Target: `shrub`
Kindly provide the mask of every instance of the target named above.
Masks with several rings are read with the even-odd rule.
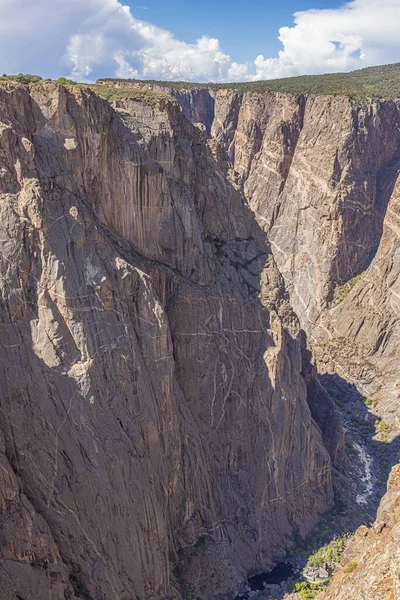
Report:
[[[379,418],[376,418],[374,422],[375,426],[375,433],[381,436],[382,441],[387,441],[387,435],[390,430],[390,426]]]
[[[336,545],[338,549],[343,550],[345,547],[345,542],[347,537],[345,533],[343,536],[337,539],[336,544]]]
[[[311,583],[303,581],[295,584],[294,591],[295,593],[299,594],[302,600],[313,600],[318,594],[326,589],[326,585]]]
[[[316,568],[322,567],[323,563],[324,563],[324,559],[323,555],[319,552],[317,552],[310,556],[310,557],[307,564],[311,567]]]
[[[364,275],[364,271],[353,278],[349,281],[339,287],[335,298],[333,301],[333,306],[336,306],[342,302],[350,292],[356,284],[362,277]]]
[[[62,85],[76,85],[77,83],[77,82],[70,79],[63,77],[61,77],[57,79],[56,82]]]
[[[343,571],[346,573],[350,573],[354,571],[357,568],[358,564],[356,561],[350,561],[344,566]]]
[[[23,83],[27,84],[31,83],[35,83],[42,80],[43,79],[39,76],[30,74],[24,74],[20,73],[16,75],[6,75],[4,74],[1,78],[0,76],[0,81],[15,81],[19,83]]]

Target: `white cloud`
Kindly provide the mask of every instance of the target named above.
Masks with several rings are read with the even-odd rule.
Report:
[[[270,59],[260,55],[255,59],[256,73],[255,79],[268,79],[303,74],[327,72],[346,71],[366,66],[400,61],[400,37],[398,33],[398,24],[400,20],[400,0],[353,0],[336,9],[311,10],[295,13],[295,27],[281,27],[279,38],[284,47],[277,58]]]
[[[336,9],[312,10],[296,13],[293,26],[280,28],[279,36],[283,49],[276,58],[269,58],[259,55],[252,65],[235,63],[221,48],[218,40],[204,36],[192,44],[178,40],[169,32],[135,17],[130,9],[117,0],[0,0],[0,72],[32,72],[51,77],[66,75],[81,80],[93,80],[99,77],[136,77],[172,80],[223,81],[266,79],[302,74],[349,70],[368,65],[400,61],[400,37],[397,32],[400,15],[400,0],[353,0]]]
[[[92,81],[99,77],[134,77],[168,79],[209,80],[219,81],[241,79],[246,76],[247,66],[232,62],[229,56],[222,52],[218,40],[203,36],[193,45],[178,40],[169,32],[135,18],[128,7],[123,5],[117,0],[0,0],[0,73],[30,72],[52,77],[64,75],[83,81]]]

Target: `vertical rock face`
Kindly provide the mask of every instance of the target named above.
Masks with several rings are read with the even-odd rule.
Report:
[[[338,373],[359,386],[366,395],[374,395],[379,402],[379,412],[386,421],[400,428],[400,383],[397,373],[399,357],[398,247],[399,229],[400,110],[398,101],[356,101],[343,97],[297,97],[287,94],[243,94],[223,89],[215,94],[215,116],[211,134],[232,160],[242,182],[245,195],[261,226],[266,232],[278,267],[284,278],[294,307],[315,351],[322,372]],[[365,272],[352,290],[353,282],[342,292],[336,287]]]
[[[398,374],[399,350],[400,291],[399,287],[400,265],[400,181],[398,177],[391,194],[383,226],[383,233],[377,253],[370,266],[342,301],[321,315],[315,326],[313,333],[321,371],[329,372],[337,372],[360,387],[365,394],[373,396],[379,406],[379,415],[396,428],[400,427],[400,383]],[[396,169],[400,168],[399,160]]]
[[[210,134],[214,120],[215,104],[214,94],[211,94],[207,89],[181,90],[176,90],[172,89],[168,91],[179,103],[181,105],[184,116],[192,123],[202,123],[205,127],[208,134]]]
[[[338,375],[356,385],[363,394],[374,398],[377,414],[396,431],[400,429],[399,332],[400,264],[399,259],[400,207],[400,114],[398,101],[355,103],[346,98],[298,98],[267,94],[256,99],[254,95],[239,95],[231,92],[217,95],[212,133],[233,161],[243,183],[246,196],[262,227],[266,230],[276,262],[286,281],[291,300],[309,337],[321,372]],[[371,530],[360,529],[348,551],[343,568],[335,577],[323,598],[327,600],[346,598],[394,599],[400,596],[399,561],[398,466],[390,477],[388,493],[383,499],[376,524]],[[328,449],[334,413],[328,403],[320,401],[315,379],[309,387],[309,403],[314,418],[319,422]],[[336,286],[350,281],[346,286],[335,290]]]
[[[205,87],[203,88],[186,89],[183,87],[177,87],[172,86],[148,83],[119,80],[98,80],[97,84],[122,89],[130,89],[150,91],[150,92],[167,94],[177,100],[181,106],[182,112],[189,121],[194,124],[200,123],[204,125],[209,135],[214,121],[215,105],[215,94]]]
[[[233,90],[210,90],[214,112],[210,135],[213,141],[232,163],[245,198],[267,238],[276,264],[285,281],[291,302],[304,328],[321,372],[340,376],[356,385],[365,396],[372,396],[377,403],[376,413],[396,430],[400,427],[399,333],[400,299],[399,283],[400,187],[400,101],[357,101],[338,96],[306,97],[275,93],[240,93]],[[398,497],[395,471],[391,478],[388,495],[383,502],[378,523],[372,531],[360,530],[349,552],[349,560],[357,564],[354,573],[343,571],[334,580],[326,595],[326,599],[364,597],[396,599],[400,594],[398,576]],[[306,358],[303,375],[308,384],[308,401],[312,416],[319,425],[325,445],[336,462],[344,461],[338,426],[332,427],[337,417]],[[187,117],[193,120],[190,104],[195,105],[196,91],[173,90]],[[210,104],[204,100],[194,119],[210,126]]]
[[[320,312],[332,298],[335,285],[344,283],[365,269],[378,246],[382,230],[382,222],[388,200],[387,189],[392,183],[392,172],[386,173],[386,168],[396,158],[399,146],[399,111],[394,103],[353,106],[350,100],[325,97],[307,102],[303,126],[278,208],[279,213],[269,234],[277,262],[285,279],[290,280],[291,299],[302,318],[303,326],[308,329]]]
[[[249,572],[265,569],[281,556],[287,538],[296,528],[305,533],[333,500],[329,456],[307,403],[307,390],[314,382],[301,331],[265,237],[245,203],[237,179],[218,144],[210,142],[184,118],[173,103],[157,99],[150,103],[121,102],[113,108],[90,91],[69,90],[53,84],[0,88],[0,316],[0,520],[0,587],[6,599],[176,599],[193,592],[199,598],[232,598]]]
[[[266,232],[278,267],[284,278],[294,307],[304,328],[309,332],[320,313],[333,298],[335,287],[346,282],[366,269],[377,251],[382,235],[383,222],[397,176],[400,157],[400,118],[399,103],[394,101],[354,101],[349,98],[326,96],[308,97],[277,93],[240,93],[230,90],[209,91],[214,101],[214,118],[210,133],[231,159],[242,184],[246,198],[260,225]],[[187,91],[171,90],[190,119],[188,104],[196,105],[196,95],[200,90]],[[195,120],[210,123],[209,109],[197,112]]]

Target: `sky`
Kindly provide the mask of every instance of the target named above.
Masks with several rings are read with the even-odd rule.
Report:
[[[140,3],[127,2],[136,16],[148,20],[158,26],[173,32],[177,38],[193,43],[204,35],[219,39],[223,51],[227,53],[238,62],[252,62],[259,53],[266,53],[270,56],[276,55],[281,48],[278,38],[280,26],[293,24],[293,14],[297,11],[316,8],[337,7],[342,3],[337,0],[260,0],[249,2],[241,0],[202,0],[198,1],[178,0],[171,2],[160,0],[149,0],[141,8]]]
[[[301,75],[353,70],[363,67],[400,61],[400,36],[397,31],[400,20],[400,0],[351,0],[344,2],[331,0],[163,0],[0,0],[0,73],[31,73],[53,78],[62,76],[89,82],[104,77],[199,81],[249,81]]]

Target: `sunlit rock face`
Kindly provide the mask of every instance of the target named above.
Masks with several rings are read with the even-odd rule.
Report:
[[[333,579],[326,593],[320,595],[317,600],[342,600],[352,598],[368,598],[368,600],[381,600],[385,598],[393,600],[399,597],[400,587],[400,574],[399,570],[400,556],[400,464],[393,468],[389,478],[387,492],[381,502],[378,512],[376,521],[371,528],[362,527],[357,531],[351,544],[347,550],[342,561],[342,565]]]
[[[0,588],[6,600],[139,599],[181,599],[191,593],[202,599],[233,597],[249,573],[267,569],[281,556],[288,538],[296,529],[305,534],[333,501],[329,450],[336,461],[343,450],[339,424],[334,443],[313,418],[307,400],[307,386],[314,418],[319,420],[314,399],[326,400],[316,384],[303,336],[266,237],[245,200],[240,178],[235,174],[223,148],[189,123],[175,102],[165,99],[117,102],[113,107],[91,92],[44,83],[29,86],[9,85],[0,88],[0,318],[0,520]]]

